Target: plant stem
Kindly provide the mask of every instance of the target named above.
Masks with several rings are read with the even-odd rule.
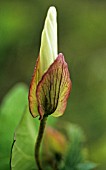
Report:
[[[35,157],[36,163],[38,167],[39,170],[43,170],[41,165],[40,158],[40,148],[43,136],[46,123],[47,117],[42,117],[44,118],[40,121],[40,125],[38,134],[35,146]]]

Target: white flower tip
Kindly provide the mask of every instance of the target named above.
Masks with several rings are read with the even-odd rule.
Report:
[[[48,11],[48,15],[51,20],[57,19],[56,18],[56,12],[57,14],[56,9],[54,6],[51,6]]]
[[[54,61],[57,57],[57,15],[56,8],[52,6],[48,9],[47,16],[45,21],[44,28],[42,34],[41,40],[40,53],[40,75],[44,75],[43,74],[49,67]]]

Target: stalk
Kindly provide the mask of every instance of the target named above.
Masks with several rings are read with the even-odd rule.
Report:
[[[40,121],[40,125],[38,134],[35,146],[35,157],[36,163],[38,167],[38,170],[43,170],[40,159],[40,149],[43,136],[46,124],[47,118],[47,116],[44,116],[42,120]]]

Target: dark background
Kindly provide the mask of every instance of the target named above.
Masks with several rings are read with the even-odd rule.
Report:
[[[70,97],[68,101],[68,105],[65,113],[62,118],[78,124],[83,128],[87,139],[87,143],[89,150],[90,159],[100,164],[98,170],[106,170],[106,1],[104,0],[68,0],[64,1],[60,0],[55,1],[51,0],[47,1],[27,0],[1,0],[0,3],[0,101],[12,86],[18,82],[25,82],[29,86],[31,78],[34,68],[35,62],[39,52],[40,44],[40,38],[47,10],[48,10],[49,6],[53,5],[57,8],[58,14],[58,34],[59,52],[63,52],[66,60],[69,66],[71,77],[73,84],[72,92]]]

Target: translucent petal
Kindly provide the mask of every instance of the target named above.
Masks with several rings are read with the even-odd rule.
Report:
[[[39,115],[38,110],[38,106],[36,96],[36,89],[39,79],[39,61],[40,57],[38,57],[38,59],[36,63],[35,69],[33,74],[30,86],[29,91],[28,100],[29,98],[29,107],[30,113],[31,113],[33,117],[35,117]]]
[[[44,114],[46,115],[50,115],[51,114],[56,117],[60,116],[64,113],[66,106],[68,97],[70,93],[71,87],[72,86],[70,78],[67,64],[64,59],[64,56],[61,54],[60,53],[54,62],[49,68],[45,74],[43,76],[41,80],[38,84],[36,92],[37,99],[38,101],[38,108],[41,119],[42,119]]]

